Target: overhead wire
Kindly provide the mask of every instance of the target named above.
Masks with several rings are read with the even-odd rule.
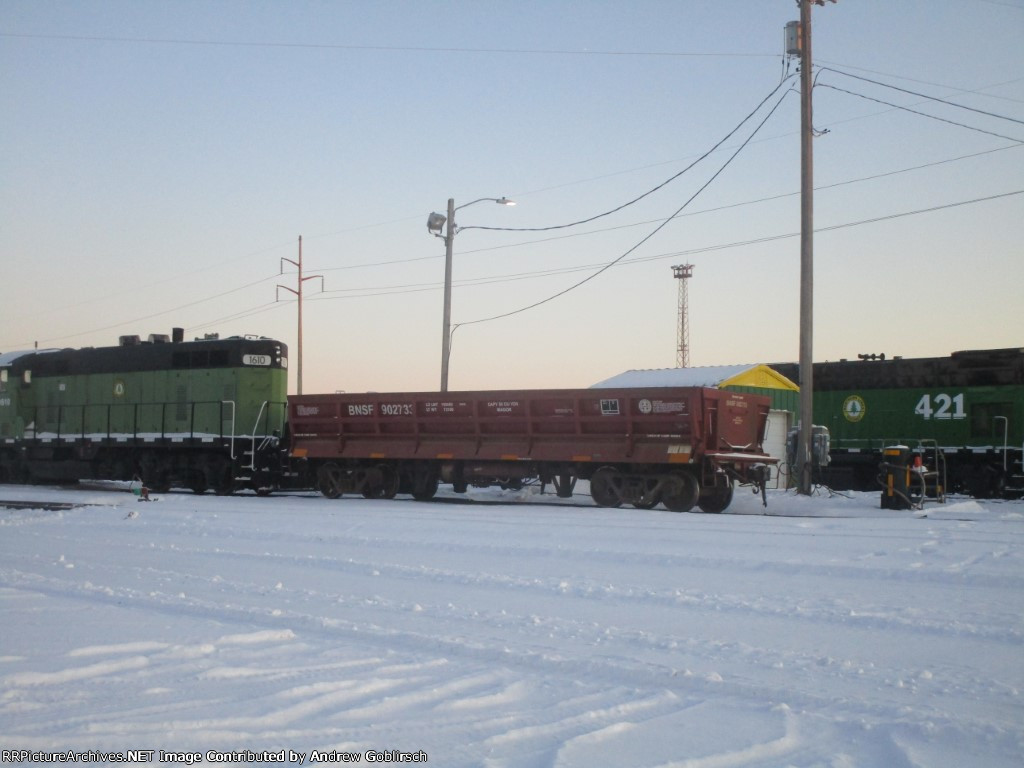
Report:
[[[798,237],[800,232],[786,232],[754,238],[628,259],[620,259],[616,265],[588,264],[561,268],[466,279],[454,282],[456,287],[485,285],[578,272],[604,266],[632,265],[673,258],[687,257],[735,248],[767,243]],[[874,217],[814,228],[815,235],[853,227],[872,224],[1013,197],[1024,193],[1023,189],[1008,192]],[[308,301],[322,301],[356,299],[438,290],[442,283],[434,282],[401,286],[383,286],[330,291],[311,297]],[[359,293],[359,291],[373,291],[369,293]],[[467,325],[472,323],[464,322],[459,325]],[[351,295],[333,295],[344,293]]]
[[[276,273],[255,281],[159,312],[80,332],[40,340],[43,344],[124,326],[179,311],[185,308],[214,300],[279,277]],[[420,286],[390,286],[324,291],[311,301],[371,297],[437,290],[439,283]],[[1022,143],[1016,142],[1011,145],[864,177],[855,178],[816,187],[817,191],[863,182],[973,158],[1020,147]],[[669,220],[665,219],[636,222],[610,227],[464,251],[468,254],[485,252],[591,235]],[[680,257],[792,237],[792,233],[748,240],[626,261],[629,263],[639,263],[648,259]],[[191,331],[260,314],[288,304],[288,300],[284,302],[270,302],[245,309],[233,314],[200,323],[185,329]],[[595,268],[597,264],[513,276],[501,276],[463,281],[457,281],[456,285],[480,285],[509,280],[566,273]],[[439,259],[439,255],[356,264],[337,267],[316,267],[315,271],[326,271],[376,267]],[[797,195],[799,191],[725,205],[681,215],[692,216],[767,202]],[[846,223],[832,227],[839,228],[872,223],[878,219]],[[937,210],[933,208],[894,215],[900,217]],[[992,199],[982,198],[939,207],[950,207]],[[12,348],[28,346],[31,342],[8,345]],[[350,294],[368,290],[373,293]],[[831,228],[815,230],[821,233]]]
[[[831,72],[868,83],[925,99],[990,117],[1024,125],[1024,120],[1010,117],[968,106],[919,92],[903,88],[846,72],[830,67],[821,67],[822,72]]]
[[[887,106],[934,120],[983,134],[1023,144],[1024,140],[1010,136],[934,115],[863,94],[824,83],[820,83],[816,86],[833,90]]]
[[[233,294],[264,282],[278,275],[267,277],[209,296],[189,302],[175,307],[103,326],[68,334],[36,340],[36,342],[47,343],[83,336],[102,331],[120,328],[133,323],[138,323],[185,309]],[[13,347],[28,346],[24,342]]]
[[[632,222],[579,232],[569,233],[469,249],[458,251],[461,256],[508,249],[594,235],[656,223],[666,219],[660,218]],[[989,149],[904,168],[816,186],[816,192],[912,172],[1021,147],[1019,142],[1010,145]],[[332,267],[317,266],[309,267],[311,271],[326,272],[373,268],[441,259],[441,255],[430,255],[380,261],[369,261]],[[784,199],[801,194],[799,190],[723,205],[682,214],[676,218],[696,216]],[[329,294],[337,291],[328,290],[322,293]]]
[[[283,302],[273,301],[231,314],[188,327],[184,330],[193,331],[218,325],[224,323],[243,319],[287,306],[289,302]]]
[[[571,186],[615,177],[679,162],[683,159],[674,159],[612,172],[522,192],[517,195],[528,195],[560,189]],[[947,85],[908,78],[902,78],[911,81],[948,88],[965,93],[972,94],[1009,101],[1019,101],[1008,97],[985,93],[982,89],[974,90],[958,89]],[[1018,78],[1008,81],[1004,81],[983,87],[991,88],[1014,84],[1024,79]],[[769,141],[792,135],[797,131],[759,139],[759,141]],[[861,69],[864,71],[896,78],[900,76],[868,69]],[[874,115],[868,115],[831,123],[834,125],[852,120],[860,120]],[[847,69],[859,69],[846,65],[842,65]]]
[[[367,298],[438,290],[440,283],[433,283],[332,290],[309,296],[308,301]],[[784,233],[747,240],[726,243],[632,259],[621,259],[625,264],[636,264],[662,259],[683,257],[792,238],[800,233]],[[272,275],[242,286],[159,312],[82,332],[39,340],[46,343],[119,327],[168,314],[243,290],[279,276]],[[814,229],[820,233],[989,201],[1021,193],[1020,191],[952,203],[864,220],[853,221]],[[483,285],[564,274],[597,268],[601,264],[589,264],[552,270],[483,277],[455,282],[457,287]],[[987,150],[931,163],[820,186],[816,190],[829,189],[895,175],[1020,147],[1016,145]],[[189,332],[249,317],[289,305],[293,299],[262,304],[187,327]],[[602,233],[614,230],[653,223],[658,220],[653,220],[517,243],[472,250],[465,253],[474,253]],[[684,214],[691,216],[766,202],[800,194],[792,192]],[[412,259],[369,263],[336,268],[345,269],[376,266],[439,258],[432,256]],[[29,345],[24,342],[11,348]],[[661,221],[668,224],[670,218]]]
[[[474,325],[517,315],[548,303],[584,285],[620,262],[652,238],[673,220],[714,181],[715,181],[745,148],[749,142],[760,130],[772,116],[791,91],[786,90],[768,113],[741,144],[717,171],[667,219],[618,257],[577,283],[541,300],[515,310],[484,318],[460,323],[456,326]],[[758,109],[767,101],[763,100]],[[735,133],[735,128],[728,136]],[[749,120],[749,115],[743,122]],[[778,91],[778,86],[773,93]]]
[[[759,102],[757,106],[720,140],[707,151],[687,166],[661,183],[638,196],[616,207],[604,212],[584,219],[557,225],[525,228],[521,227],[497,227],[473,225],[459,228],[459,231],[473,229],[492,231],[521,232],[541,232],[569,228],[588,223],[609,216],[635,204],[667,186],[681,177],[717,150],[758,113],[761,109],[786,83],[791,77],[783,79],[778,85]],[[752,136],[742,143],[741,148],[745,147]]]
[[[778,54],[738,52],[614,51],[610,50],[533,49],[523,48],[486,48],[347,44],[301,42],[209,40],[178,38],[137,37],[114,36],[18,33],[0,32],[0,37],[10,38],[89,42],[107,42],[145,44],[221,47],[371,51],[429,53],[508,54],[630,57],[759,58],[775,58]]]
[[[1024,11],[1024,6],[1019,5],[1007,2],[1003,2],[999,0],[980,0],[983,2],[993,5],[1010,8],[1018,10]]]
[[[774,90],[765,97],[755,110],[742,121],[721,141],[681,171],[645,193],[607,212],[575,222],[547,227],[529,228],[470,226],[462,229],[480,229],[502,231],[521,231],[525,232],[538,231],[547,231],[568,228],[587,223],[605,217],[628,207],[658,191],[691,169],[710,154],[720,148],[720,146],[738,131],[782,86],[788,78],[784,78]],[[833,67],[825,67],[821,70],[842,75],[886,88],[890,88],[898,91],[940,103],[949,106],[963,109],[983,115],[1010,121],[1015,123],[1024,124],[1024,121],[1009,117],[959,104],[908,89],[902,88],[864,77],[857,76]],[[1014,137],[1007,136],[929,114],[891,103],[886,101],[828,84],[818,84],[820,85],[841,92],[888,106],[892,108],[908,111],[915,114],[944,122],[1008,140],[1019,146],[1023,141]],[[70,338],[83,335],[99,330],[105,330],[148,319],[173,312],[227,295],[252,286],[278,276],[274,275],[242,286],[160,312],[147,315],[137,318],[101,328],[46,340],[51,341],[62,338]],[[473,253],[481,251],[493,250],[540,242],[544,242],[549,239],[559,239],[563,237],[574,237],[608,231],[612,229],[619,229],[631,226],[639,226],[650,222],[638,222],[638,223],[623,225],[606,229],[594,230],[590,232],[563,235],[558,238],[549,238],[508,245],[503,245],[469,251],[465,253]],[[418,257],[410,259],[401,259],[340,267],[328,268],[320,268],[320,271],[328,271],[334,269],[347,269],[374,266],[383,266],[439,258],[433,256],[429,257]],[[203,327],[218,322],[241,318],[267,311],[275,306],[280,306],[277,301],[248,310],[245,310],[218,320],[214,320],[197,327]],[[612,265],[608,264],[601,270],[575,286],[572,286],[564,291],[541,302],[536,303],[515,312],[502,315],[468,322],[462,324],[472,324],[502,317],[537,306],[569,291],[595,277]],[[632,249],[612,263],[613,264],[622,259],[659,230],[670,221],[680,216],[682,208],[666,220],[646,238],[639,243]],[[797,193],[789,193],[768,198],[725,206],[721,208],[736,207],[792,195]],[[260,250],[245,256],[253,255],[282,247],[284,244]],[[744,143],[741,147],[746,145],[756,134],[756,130]],[[838,184],[851,183],[859,180],[846,181]],[[211,267],[205,267],[195,271],[203,271]],[[153,286],[167,280],[153,282]],[[1005,147],[990,151],[997,151],[1011,147]],[[915,170],[924,166],[918,166],[909,170]],[[696,212],[688,215],[696,215],[703,212]],[[977,155],[968,155],[958,159]],[[898,173],[904,171],[896,171],[890,173]],[[951,161],[938,161],[942,163]],[[392,293],[401,291],[388,291]],[[692,202],[692,198],[686,205]],[[722,210],[720,208],[710,210]],[[0,36],[5,36],[3,32]],[[759,131],[761,126],[757,126]]]
[[[215,262],[187,271],[176,271],[169,276],[155,279],[148,282],[133,282],[132,286],[133,292],[143,292],[156,287],[228,265],[243,259],[248,259],[284,247],[284,243],[252,251]],[[108,301],[121,295],[119,290],[112,293],[103,294],[64,305],[67,310],[101,301]],[[209,301],[276,277],[272,275],[257,281],[240,286],[197,301]],[[43,314],[47,311],[42,309],[35,313],[28,313],[29,317]],[[193,302],[177,308],[191,306]],[[147,319],[147,316],[139,319]]]
[[[849,69],[888,77],[900,80],[943,88],[965,94],[979,95],[986,98],[1017,103],[1023,103],[1020,99],[998,94],[985,93],[988,89],[1016,84],[1024,78],[1017,78],[992,84],[976,89],[965,89],[943,83],[904,76],[878,70],[833,62],[817,58],[817,65],[824,67],[839,67],[838,72],[848,73]]]
[[[1022,144],[1021,140],[1016,138],[997,133],[943,118],[889,102],[835,86],[830,84],[818,84],[824,87],[888,106],[892,108],[910,112],[921,116],[962,127],[982,133],[1005,139],[1013,142],[1017,145]],[[883,87],[891,88],[905,93],[941,103],[950,106],[964,109],[988,116],[995,117],[1015,122],[1024,124],[1024,121],[993,113],[983,110],[976,109],[908,89],[897,87],[873,79],[858,76],[834,67],[823,67],[821,71],[827,71],[846,76]],[[466,227],[462,229],[478,228],[479,229],[491,229],[507,231],[542,231],[566,228],[598,219],[611,214],[631,205],[648,196],[677,178],[710,154],[706,153],[679,173],[674,175],[664,182],[651,190],[636,198],[606,213],[577,222],[552,227],[536,228],[506,228],[476,227]],[[403,263],[409,263],[417,261],[430,260],[438,257],[431,256],[429,257],[416,257],[409,259],[398,259],[381,262],[373,262],[357,265],[350,265],[339,267],[324,267],[316,268],[320,271],[327,271],[376,266],[385,266]],[[258,283],[250,283],[235,289],[210,296],[181,306],[169,309],[164,314],[169,313],[205,301],[212,300],[244,288],[257,284]],[[239,259],[278,249],[290,243],[281,243],[281,244],[251,252],[222,263],[230,263],[230,261]],[[611,229],[619,229],[631,226],[636,226],[652,222],[638,222],[638,223],[623,225],[616,227],[588,232],[562,236],[563,237],[574,237],[601,232],[609,231]],[[465,252],[468,253],[512,247],[519,245],[539,242],[543,242],[546,240],[535,240],[517,244],[496,246],[489,248],[469,250]],[[152,282],[147,285],[150,287],[158,285],[179,277],[182,275],[176,275],[175,278],[169,278]],[[157,315],[147,315],[142,317],[126,321],[121,325],[147,319]],[[193,274],[207,270],[213,267],[207,266],[198,269],[188,274]],[[363,225],[353,229],[361,229],[373,226],[380,226],[379,225]],[[276,276],[270,276],[256,282],[262,282],[271,279]],[[732,206],[723,206],[726,207],[734,207],[751,203],[739,203]],[[763,199],[749,202],[761,202],[765,200],[777,198],[765,198]],[[775,197],[783,197],[796,193],[787,193],[787,195],[781,195]],[[915,170],[924,166],[918,166],[910,170]],[[107,330],[109,326],[98,330]],[[380,224],[392,223],[394,222],[383,222]],[[717,146],[711,150],[714,151],[718,148]],[[962,156],[965,157],[971,157],[975,155]],[[772,93],[778,92],[776,88]],[[687,215],[698,215],[696,213]],[[97,299],[91,299],[88,301],[93,301]],[[49,339],[45,341],[50,341],[55,339]],[[852,182],[841,182],[843,183],[853,183]],[[772,94],[765,98],[770,98]],[[741,127],[743,123],[736,127]],[[81,333],[74,335],[84,335]],[[60,338],[69,338],[67,337],[57,337]],[[311,239],[316,236],[310,236]]]

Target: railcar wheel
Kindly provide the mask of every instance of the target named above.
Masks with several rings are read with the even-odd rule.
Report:
[[[193,493],[198,494],[203,494],[207,490],[208,485],[205,473],[201,470],[190,470],[188,477],[188,486]]]
[[[591,496],[596,503],[603,507],[620,507],[623,501],[616,488],[616,480],[622,481],[618,472],[614,467],[604,466],[595,471],[590,481]]]
[[[653,509],[661,500],[660,496],[657,493],[652,496],[646,496],[639,500],[633,502],[633,506],[638,509],[647,510]]]
[[[662,479],[655,476],[648,476],[642,479],[641,484],[642,489],[637,497],[637,489],[633,489],[632,496],[632,503],[635,508],[646,510],[652,509],[662,501],[663,484]]]
[[[698,502],[701,491],[698,479],[689,473],[678,472],[671,475],[666,484],[666,489],[662,494],[662,501],[667,509],[672,512],[683,513],[691,511]]]
[[[400,478],[397,472],[388,464],[380,464],[368,471],[363,493],[364,497],[370,499],[390,499],[395,497],[398,492]]]
[[[733,486],[731,482],[724,486],[716,486],[711,490],[702,495],[698,503],[699,508],[706,513],[715,514],[723,512],[731,503],[733,496]]]
[[[317,470],[317,488],[326,498],[335,499],[342,495],[344,484],[344,479],[342,469],[336,464],[332,462],[320,466]]]
[[[439,478],[436,474],[430,473],[431,474],[418,475],[415,480],[412,496],[419,501],[430,501],[435,495],[439,486]]]
[[[213,488],[215,495],[222,496],[232,495],[236,489],[231,467],[225,463],[224,465],[218,468],[212,479],[211,485]]]

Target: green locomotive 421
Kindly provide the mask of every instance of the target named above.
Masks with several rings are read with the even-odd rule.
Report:
[[[280,473],[279,440],[285,428],[287,383],[287,346],[273,339],[250,337],[220,338],[214,335],[186,343],[180,328],[171,335],[151,335],[146,342],[135,336],[122,336],[117,347],[25,351],[0,354],[0,482],[63,482],[90,478],[126,480],[139,479],[154,490],[167,489],[172,483],[201,492],[209,488],[224,494],[246,486],[258,490],[273,489]]]
[[[822,480],[835,489],[878,490],[879,462],[886,447],[900,445],[920,454],[927,464],[943,473],[945,490],[968,493],[978,497],[1019,496],[1024,490],[1024,348],[961,351],[942,358],[888,358],[883,355],[862,355],[860,360],[814,363],[814,422],[829,428],[831,460]],[[772,366],[795,381],[800,374],[794,364]]]

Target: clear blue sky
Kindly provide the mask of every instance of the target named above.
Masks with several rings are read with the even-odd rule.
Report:
[[[426,231],[427,214],[484,197],[511,196],[516,208],[480,203],[459,211],[454,263],[452,388],[580,387],[630,368],[671,367],[676,359],[677,289],[672,264],[695,264],[689,287],[691,365],[792,360],[798,357],[800,187],[798,78],[791,77],[744,127],[690,171],[680,173],[726,137],[798,66],[782,56],[784,24],[800,16],[794,0],[578,2],[204,2],[0,0],[0,351],[31,347],[109,345],[127,333],[256,334],[282,338],[295,352],[296,316],[291,265],[301,234],[306,274],[324,277],[306,282],[304,391],[430,390],[439,383],[444,243]],[[843,0],[814,8],[815,126],[825,133],[815,141],[815,359],[835,359],[872,351],[915,356],[1024,343],[1024,0]],[[587,224],[548,232],[493,232],[469,226],[533,228],[566,224],[612,210],[679,175],[643,201]],[[558,293],[625,255],[618,264],[554,301],[498,321],[468,323],[521,308]]]

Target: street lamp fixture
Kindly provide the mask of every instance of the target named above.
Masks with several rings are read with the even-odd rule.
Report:
[[[445,241],[445,265],[443,318],[440,391],[444,392],[448,391],[448,374],[450,350],[451,319],[452,258],[453,240],[457,230],[454,220],[454,211],[481,202],[488,201],[503,205],[515,205],[515,202],[504,196],[500,198],[481,198],[456,207],[453,199],[449,199],[447,205],[447,216],[434,212],[428,216],[427,225],[428,231]]]

